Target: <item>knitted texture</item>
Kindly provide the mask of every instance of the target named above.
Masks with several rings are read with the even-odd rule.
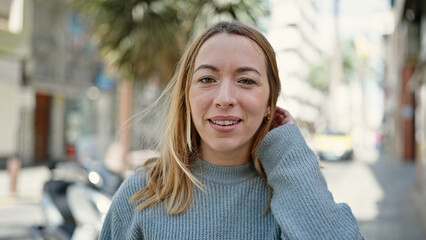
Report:
[[[282,231],[282,238],[295,239],[357,239],[358,229],[357,222],[350,209],[346,204],[336,204],[333,199],[332,195],[327,188],[326,182],[321,172],[318,159],[314,153],[307,145],[297,125],[289,124],[273,130],[269,132],[263,141],[259,150],[258,155],[267,176],[268,182],[273,190],[273,195],[271,203],[271,209]],[[358,238],[363,238],[359,234]]]
[[[363,238],[358,232],[357,223],[348,206],[344,204],[336,204],[327,188],[325,181],[319,169],[318,161],[315,155],[307,146],[296,125],[285,125],[269,132],[263,141],[258,153],[270,185],[273,189],[271,209],[267,214],[263,214],[268,202],[268,194],[266,186],[255,170],[251,162],[241,166],[231,167],[223,167],[210,164],[198,159],[192,170],[195,175],[206,186],[205,193],[196,187],[193,200],[187,211],[179,215],[168,215],[165,211],[162,202],[154,207],[139,212],[135,210],[136,206],[129,202],[129,198],[146,185],[145,172],[139,171],[125,181],[115,195],[102,229],[100,239],[258,239],[352,239]]]

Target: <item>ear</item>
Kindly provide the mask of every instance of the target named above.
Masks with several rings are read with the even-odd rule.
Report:
[[[266,111],[264,115],[264,120],[263,118],[264,122],[268,122],[270,120],[271,116],[270,106],[267,106]]]
[[[269,114],[270,116],[271,112],[271,107],[269,106],[267,106],[265,114]]]

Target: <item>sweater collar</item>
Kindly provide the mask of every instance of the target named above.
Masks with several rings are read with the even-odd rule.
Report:
[[[227,184],[240,182],[254,177],[258,175],[255,169],[252,160],[245,164],[237,166],[220,166],[212,164],[198,158],[194,163],[192,170],[193,170],[194,175],[200,178],[200,180],[204,180]]]

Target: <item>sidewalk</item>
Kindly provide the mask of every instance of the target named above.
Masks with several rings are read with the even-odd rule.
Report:
[[[391,158],[384,154],[373,164],[370,167],[382,189],[384,194],[383,199],[377,203],[379,211],[378,217],[370,221],[362,221],[359,226],[365,230],[365,237],[369,236],[369,239],[401,239],[420,240],[425,239],[424,233],[418,212],[414,205],[410,196],[415,186],[415,165],[411,162],[394,162]]]
[[[420,217],[420,222],[421,222],[424,233],[426,236],[426,191],[423,189],[416,188],[411,191],[410,196],[417,213]]]
[[[419,210],[415,205],[413,201],[412,194],[415,188],[415,164],[412,162],[404,162],[393,159],[384,153],[379,155],[377,151],[367,150],[355,155],[357,156],[351,161],[332,162],[322,161],[324,177],[326,177],[329,188],[333,195],[336,202],[345,202],[350,206],[359,223],[360,231],[367,240],[421,240],[426,239],[426,237],[420,217]]]
[[[30,233],[30,227],[34,225],[40,225],[44,223],[42,212],[39,204],[41,199],[42,188],[44,183],[49,178],[49,172],[47,168],[42,166],[37,167],[30,167],[21,169],[18,178],[16,197],[11,197],[9,192],[10,188],[10,181],[8,172],[5,170],[0,170],[0,240],[12,239],[29,240],[33,239]]]

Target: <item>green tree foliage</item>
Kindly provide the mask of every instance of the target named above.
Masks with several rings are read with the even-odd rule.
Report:
[[[267,4],[262,1],[249,0],[125,0],[70,0],[79,14],[92,28],[94,39],[102,57],[110,68],[114,69],[120,78],[130,80],[145,80],[153,74],[157,74],[165,85],[174,73],[175,67],[187,43],[209,25],[220,20],[231,20],[236,19],[251,25],[258,25],[259,19],[268,14]]]
[[[324,91],[328,90],[330,84],[331,78],[331,60],[329,59],[325,59],[318,64],[311,66],[307,79],[311,86],[320,90]]]
[[[332,62],[330,58],[326,58],[318,63],[318,64],[311,66],[307,79],[308,82],[314,87],[323,91],[328,91],[330,86]],[[343,56],[342,60],[343,70],[343,76],[342,83],[349,83],[352,79],[356,73],[357,69],[357,64],[360,60],[356,52],[354,43],[351,39],[350,41],[344,42],[342,48],[342,52]]]

